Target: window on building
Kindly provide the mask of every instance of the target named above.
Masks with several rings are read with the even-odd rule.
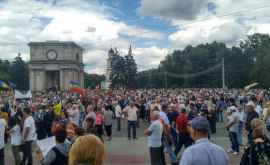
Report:
[[[77,62],[80,62],[80,58],[78,53],[77,52],[76,57]]]

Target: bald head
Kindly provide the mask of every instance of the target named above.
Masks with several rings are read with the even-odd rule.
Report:
[[[151,120],[154,121],[159,119],[160,118],[159,111],[153,111],[151,114]]]

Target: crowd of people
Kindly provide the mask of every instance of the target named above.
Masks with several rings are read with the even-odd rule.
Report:
[[[33,153],[42,165],[67,164],[83,164],[100,165],[104,164],[106,154],[104,142],[111,141],[115,131],[127,130],[127,140],[138,140],[137,130],[141,124],[146,124],[150,126],[143,132],[147,136],[151,165],[166,165],[165,153],[169,155],[171,164],[191,165],[229,165],[229,154],[241,156],[241,165],[259,165],[263,163],[270,163],[270,143],[267,136],[267,130],[270,131],[270,96],[267,90],[248,90],[198,89],[177,89],[171,90],[159,89],[137,90],[97,90],[88,90],[84,95],[68,92],[42,92],[33,94],[33,98],[26,100],[17,100],[11,95],[2,96],[0,102],[1,109],[0,120],[0,165],[5,164],[4,148],[10,143],[16,165],[33,165]],[[222,123],[227,131],[231,144],[226,152],[219,146],[211,142],[211,136],[217,132],[217,122]],[[44,156],[41,151],[33,152],[34,141],[44,139],[55,136],[56,145]],[[127,128],[123,127],[123,122],[127,122]],[[245,146],[242,157],[240,150]],[[247,140],[245,140],[245,132],[247,132]],[[185,151],[180,152],[184,145]],[[114,124],[116,129],[112,128]]]

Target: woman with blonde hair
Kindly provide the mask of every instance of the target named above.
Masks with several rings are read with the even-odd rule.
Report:
[[[70,151],[69,156],[69,165],[103,165],[103,164],[105,160],[105,147],[103,143],[97,136],[93,135],[85,135],[77,138],[75,142],[73,144]]]
[[[251,121],[251,126],[253,139],[254,139],[252,144],[246,149],[241,159],[240,165],[269,165],[270,163],[270,142],[268,138],[266,136],[265,126],[264,121],[257,118]]]
[[[269,131],[270,133],[270,102],[267,102],[264,109],[263,114],[263,119],[266,125],[267,131]]]

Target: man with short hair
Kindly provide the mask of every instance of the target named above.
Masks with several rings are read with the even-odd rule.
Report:
[[[160,116],[158,111],[153,111],[150,116],[151,118],[151,122],[152,122],[148,129],[145,130],[144,134],[148,136],[148,146],[150,150],[150,153],[151,165],[164,165],[162,158],[164,157],[164,154],[161,139],[162,139],[163,127],[163,126],[160,120]]]
[[[201,116],[194,118],[191,122],[191,136],[192,138],[195,142],[195,144],[189,147],[185,150],[179,163],[179,165],[228,165],[229,163],[229,158],[225,151],[219,146],[210,142],[208,138],[209,131],[210,127],[208,122],[206,118]]]
[[[136,123],[138,118],[137,115],[138,109],[135,105],[134,102],[130,102],[130,105],[125,108],[123,112],[127,114],[128,126],[128,138],[130,141],[131,135],[131,130],[132,128],[133,138],[133,139],[137,139],[136,134]]]
[[[65,142],[67,135],[67,134],[66,130],[61,128],[62,129],[57,130],[53,133],[55,137],[56,144],[48,153],[44,158],[42,155],[38,155],[42,165],[68,165],[68,155],[70,147],[70,144]]]
[[[107,137],[107,140],[111,140],[112,138],[112,129],[113,117],[113,113],[110,109],[109,106],[105,106],[104,119],[104,124]]]
[[[229,132],[229,136],[231,143],[231,148],[227,151],[235,155],[237,155],[239,152],[239,142],[237,136],[237,135],[239,131],[239,116],[236,111],[237,111],[237,108],[235,106],[231,106],[227,111],[228,117],[228,122],[225,127]]]
[[[188,147],[193,144],[191,143],[193,142],[188,132],[187,127],[188,123],[188,119],[186,111],[186,109],[182,109],[181,112],[181,114],[177,117],[176,122],[176,128],[178,131],[178,138],[175,149],[175,155],[177,156],[183,145],[184,145],[186,149]]]
[[[117,122],[117,131],[121,131],[121,123],[122,111],[121,106],[117,103],[115,106],[115,115]]]
[[[251,144],[252,144],[253,140],[252,133],[251,125],[251,121],[255,118],[259,118],[259,116],[255,110],[255,104],[251,101],[247,103],[246,106],[246,113],[247,111],[246,117],[245,128],[248,133],[248,143]]]
[[[31,109],[27,107],[28,108],[24,108],[23,113],[24,121],[23,128],[23,132],[22,132],[24,144],[23,147],[23,159],[22,164],[24,165],[27,161],[27,165],[32,165],[32,142],[36,140],[36,131],[35,122],[32,116],[31,115]]]

